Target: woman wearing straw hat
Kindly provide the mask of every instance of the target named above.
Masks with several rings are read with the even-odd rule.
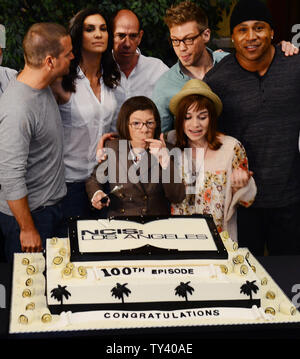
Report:
[[[196,213],[208,214],[212,215],[219,232],[227,230],[233,240],[237,240],[236,217],[236,205],[250,206],[253,202],[256,194],[256,186],[252,174],[248,169],[248,162],[245,150],[241,143],[236,139],[225,135],[217,131],[217,119],[222,111],[222,103],[218,96],[213,92],[207,84],[200,80],[192,79],[185,84],[179,93],[172,98],[169,105],[171,111],[175,117],[175,130],[168,133],[168,141],[174,143],[183,150],[183,175],[185,180],[187,196],[180,204],[172,204],[172,214],[183,214],[190,215]]]

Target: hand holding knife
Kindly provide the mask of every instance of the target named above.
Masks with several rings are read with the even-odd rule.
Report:
[[[105,196],[101,198],[100,202],[104,204],[107,203],[108,199],[110,195],[115,193],[122,189],[123,187],[123,185],[118,185],[120,186],[116,186]]]

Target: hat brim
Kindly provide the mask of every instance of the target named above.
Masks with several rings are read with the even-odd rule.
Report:
[[[178,106],[182,99],[190,95],[201,95],[210,99],[213,103],[215,107],[218,118],[221,115],[223,107],[222,103],[220,99],[216,94],[211,91],[207,89],[200,88],[194,87],[196,88],[190,88],[182,90],[175,95],[174,95],[170,101],[169,106],[170,111],[176,116]]]

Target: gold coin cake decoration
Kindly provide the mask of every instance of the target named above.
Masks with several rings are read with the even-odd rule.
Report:
[[[239,263],[239,261],[235,256],[232,260],[235,265],[238,265]]]
[[[70,262],[66,264],[66,267],[72,270],[74,269],[74,264]]]
[[[22,297],[25,298],[31,297],[32,295],[32,291],[29,289],[24,289],[22,293]]]
[[[230,240],[230,241],[224,243],[226,243],[225,246],[227,250],[227,251],[232,252],[234,252],[238,250],[238,246],[236,242]]]
[[[236,242],[232,242],[232,249],[233,251],[237,251],[238,249],[238,244]]]
[[[225,246],[228,251],[237,251],[238,247],[238,244],[234,241],[231,240],[229,235],[227,231],[224,231],[220,233],[221,238]]]
[[[58,238],[55,237],[51,238],[50,243],[52,245],[58,244],[57,243],[57,239]]]
[[[62,270],[62,277],[66,279],[68,279],[72,277],[72,270],[70,268],[66,267]]]
[[[27,304],[25,308],[27,310],[34,310],[35,308],[35,303],[33,302],[31,302]]]
[[[53,263],[56,267],[57,266],[61,265],[63,261],[63,257],[59,256],[56,256],[55,258],[54,256]]]
[[[240,269],[240,273],[243,275],[246,275],[248,272],[248,267],[245,265],[241,265]]]
[[[37,288],[43,286],[45,282],[45,278],[43,274],[39,273],[38,273],[33,276],[35,277],[30,277],[25,280],[25,282],[24,282],[26,287],[31,287],[35,286]]]
[[[235,265],[234,265],[232,261],[228,261],[226,264],[226,266],[228,270],[228,274],[233,272],[234,270]]]
[[[59,255],[64,256],[62,257],[66,256],[67,251],[65,251],[67,250],[63,247],[59,249]]]
[[[265,277],[261,279],[261,285],[265,286],[266,285],[268,284],[268,279]]]
[[[253,265],[251,265],[251,268],[254,273],[256,273],[256,267]]]
[[[34,275],[37,271],[36,267],[32,265],[28,265],[26,269],[26,273],[29,275]]]
[[[32,286],[33,284],[33,279],[32,278],[28,278],[25,282],[25,285],[28,286]]]
[[[225,274],[229,273],[228,272],[228,267],[225,265],[220,265],[221,272]]]
[[[26,258],[23,258],[21,263],[24,265],[27,265],[25,266],[29,265],[30,261],[29,259],[25,257]]]
[[[270,314],[274,316],[276,313],[275,309],[271,307],[267,307],[265,310],[266,315],[267,314]]]
[[[18,322],[23,325],[27,325],[31,323],[35,320],[36,316],[36,313],[33,311],[28,311],[25,313],[20,313],[20,315],[18,317]]]
[[[22,314],[22,315],[19,316],[18,321],[19,323],[23,325],[27,325],[28,323],[28,317]]]
[[[233,258],[233,263],[236,264],[242,264],[244,261],[244,257],[242,255],[238,255]]]
[[[52,316],[50,315],[52,314],[46,313],[42,315],[41,318],[42,323],[50,323],[52,320]]]
[[[293,306],[291,306],[289,302],[285,301],[284,301],[280,303],[279,307],[279,311],[284,314],[289,315],[296,315],[297,311],[297,309]]]
[[[59,242],[57,237],[54,237],[50,239],[50,243],[52,246],[56,246],[58,243]]]
[[[242,276],[247,274],[248,272],[248,267],[244,264],[237,264],[239,265],[234,265],[234,272],[237,274],[242,275]]]
[[[34,293],[35,295],[31,297],[24,298],[24,308],[29,312],[34,310],[35,311],[38,309],[43,309],[45,306],[46,302],[45,297],[40,297],[38,294]]]
[[[229,233],[226,231],[224,231],[220,233],[222,240],[226,240],[229,239]]]
[[[266,298],[272,300],[274,300],[276,296],[274,292],[272,291],[268,291],[266,294]]]
[[[77,272],[78,270],[79,277],[82,278],[86,278],[87,274],[87,271],[85,267],[81,266],[79,266]]]

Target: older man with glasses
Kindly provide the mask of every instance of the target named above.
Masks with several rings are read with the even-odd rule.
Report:
[[[143,31],[141,28],[139,19],[133,11],[126,9],[121,9],[111,19],[113,38],[113,53],[115,60],[119,67],[121,76],[121,80],[119,85],[114,90],[118,105],[117,112],[118,113],[123,103],[128,99],[135,96],[145,96],[152,99],[154,87],[159,78],[170,68],[159,59],[142,55],[138,47],[142,41]],[[118,135],[115,133],[109,133],[102,136],[97,147],[97,158],[100,160],[106,158],[103,149],[105,140]]]
[[[169,69],[160,59],[142,55],[138,47],[142,41],[143,31],[140,26],[140,22],[137,16],[130,10],[124,9],[117,12],[112,18],[113,40],[113,51],[114,57],[120,69],[121,75],[121,80],[120,84],[115,90],[115,94],[120,108],[126,99],[135,96],[146,96],[151,98],[154,86],[161,75]]]

